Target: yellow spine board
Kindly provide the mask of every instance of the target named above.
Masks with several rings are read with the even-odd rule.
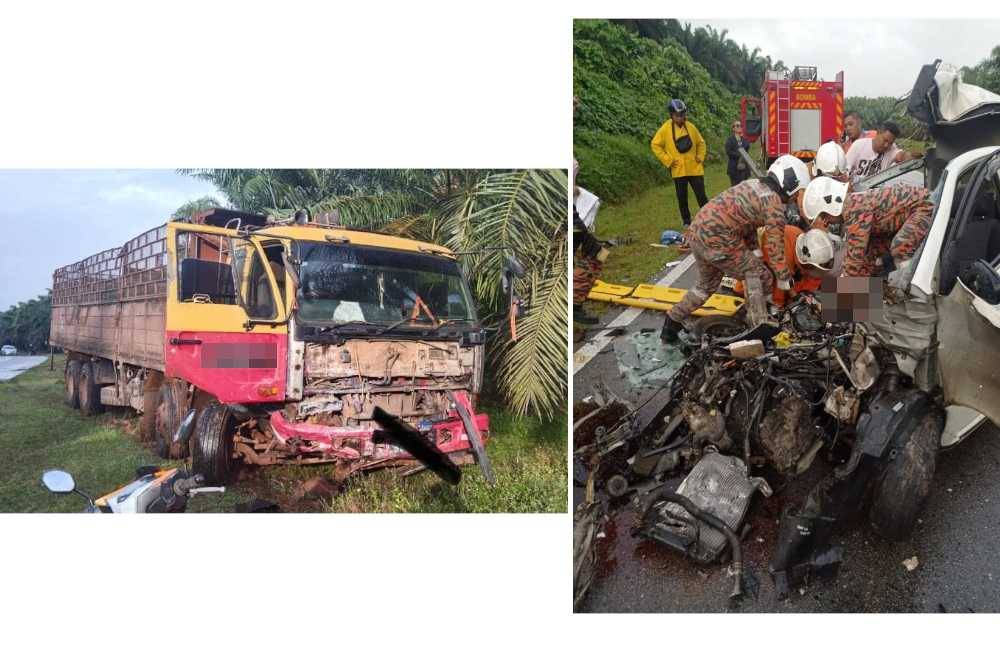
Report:
[[[644,284],[640,284],[635,287],[610,284],[597,280],[588,295],[588,299],[639,308],[666,311],[683,299],[687,292],[685,289]],[[713,294],[702,307],[692,313],[696,316],[725,315],[732,316],[741,308],[745,301],[739,297],[717,294]]]

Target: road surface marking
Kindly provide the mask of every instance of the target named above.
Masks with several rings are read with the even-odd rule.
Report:
[[[621,313],[610,323],[576,351],[573,358],[573,372],[574,376],[588,364],[614,338],[609,334],[612,330],[627,326],[646,310],[640,308],[630,307]],[[689,254],[656,283],[656,285],[665,287],[669,286],[687,271],[694,263],[693,254]]]

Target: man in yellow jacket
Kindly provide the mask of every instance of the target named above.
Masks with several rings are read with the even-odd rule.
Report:
[[[707,151],[706,143],[697,128],[686,119],[687,108],[683,101],[673,98],[668,105],[670,118],[657,132],[651,142],[651,150],[661,163],[670,170],[675,186],[681,217],[685,227],[691,223],[691,216],[688,204],[688,184],[693,189],[700,208],[707,203],[704,184],[704,162]]]

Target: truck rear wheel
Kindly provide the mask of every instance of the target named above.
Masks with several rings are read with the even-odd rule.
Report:
[[[182,459],[188,457],[188,443],[174,443],[173,437],[178,428],[186,407],[186,391],[183,387],[183,383],[176,380],[166,380],[161,384],[158,394],[155,416],[155,438],[154,443],[155,453],[162,459]]]
[[[92,416],[100,413],[103,409],[100,399],[100,388],[96,383],[94,365],[90,362],[85,362],[80,366],[78,395],[79,397],[79,407],[82,413],[87,416]]]
[[[928,496],[936,467],[936,457],[944,422],[940,412],[931,411],[920,419],[917,425],[902,444],[894,444],[892,450],[896,452],[887,465],[883,476],[875,490],[869,514],[870,521],[879,534],[890,539],[898,540],[907,537],[915,526],[917,518]]]
[[[64,375],[66,391],[65,394],[65,401],[72,409],[79,409],[79,386],[80,364],[79,360],[71,360],[67,362]]]
[[[201,409],[197,419],[196,438],[193,442],[192,455],[192,469],[195,474],[201,474],[208,485],[225,485],[234,479],[237,464],[233,458],[233,440],[235,428],[235,422],[232,410],[214,400]]]

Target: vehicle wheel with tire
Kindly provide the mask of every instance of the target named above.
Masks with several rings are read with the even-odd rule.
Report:
[[[869,513],[869,519],[876,530],[885,537],[896,540],[905,538],[911,533],[917,518],[929,494],[936,466],[936,458],[944,423],[944,417],[940,411],[933,411],[922,417],[904,442],[893,444],[890,459],[880,480],[876,486]]]
[[[72,409],[79,409],[79,389],[80,361],[76,360],[71,360],[67,362],[64,374],[65,378],[65,401]]]
[[[747,330],[748,326],[741,318],[735,316],[717,315],[712,315],[703,317],[697,318],[692,326],[692,332],[699,340],[704,335],[708,335],[712,338],[726,338],[735,336]]]
[[[201,474],[208,485],[224,485],[233,480],[236,473],[237,462],[233,457],[233,440],[236,424],[233,413],[228,406],[213,401],[201,409],[197,419],[196,438],[193,442],[192,451],[192,469],[195,474]]]
[[[79,407],[82,413],[87,416],[92,416],[100,413],[103,409],[100,399],[100,388],[96,382],[96,372],[94,364],[90,362],[85,362],[80,366],[78,395],[79,397]]]
[[[188,456],[188,443],[174,443],[173,438],[185,411],[187,403],[187,394],[183,382],[174,379],[164,381],[161,385],[159,390],[155,416],[155,429],[154,450],[159,457],[165,459],[182,459]]]

